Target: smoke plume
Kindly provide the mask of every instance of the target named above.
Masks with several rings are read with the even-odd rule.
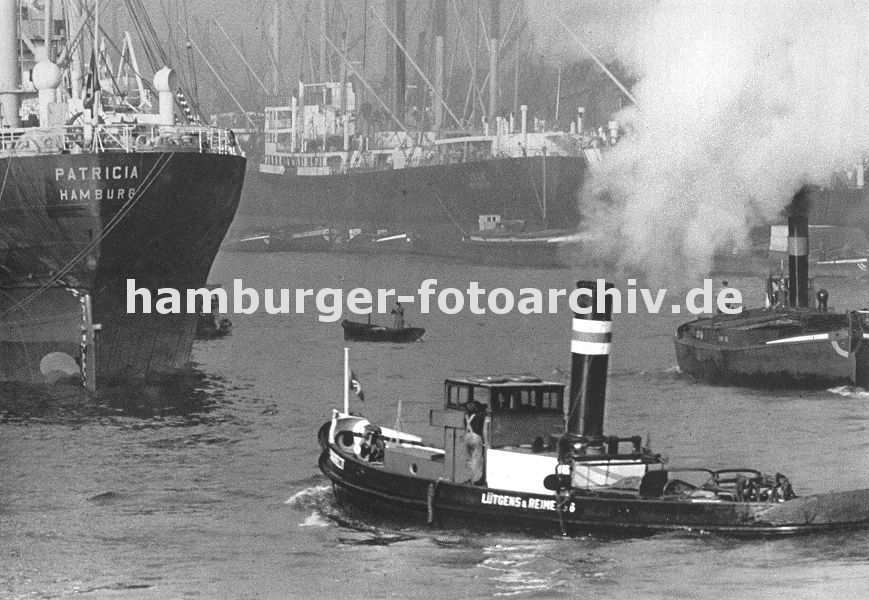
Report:
[[[625,271],[646,275],[650,282],[661,284],[690,283],[709,272],[715,250],[746,244],[750,227],[776,218],[802,184],[828,184],[832,173],[856,164],[869,148],[867,49],[867,9],[857,2],[713,1],[643,2],[641,12],[625,3],[616,22],[609,24],[598,3],[548,3],[582,36],[591,31],[607,31],[609,44],[597,32],[583,40],[608,58],[616,57],[636,74],[638,82],[632,90],[637,102],[614,117],[626,134],[616,146],[605,152],[602,168],[592,176],[580,198],[585,229],[607,242],[599,249]],[[531,19],[538,36],[559,40],[561,53],[571,44],[568,35],[553,36],[551,20]]]

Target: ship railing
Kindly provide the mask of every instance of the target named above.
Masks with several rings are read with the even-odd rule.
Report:
[[[77,125],[47,128],[30,127],[20,128],[0,128],[0,156],[16,156],[67,153],[77,154],[88,151],[109,152],[190,152],[236,155],[243,155],[232,130],[199,126],[165,126],[130,123],[102,124],[95,127]]]

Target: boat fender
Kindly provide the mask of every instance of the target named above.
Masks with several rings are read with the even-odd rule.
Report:
[[[329,441],[328,437],[331,426],[331,422],[327,421],[321,427],[318,432],[317,438],[322,450],[328,450]]]
[[[429,484],[427,492],[427,523],[430,525],[434,523],[435,517],[434,502],[437,491],[437,487],[440,481],[439,479]]]
[[[228,144],[231,148],[236,146],[236,140],[234,132],[230,129],[227,136]]]
[[[560,491],[558,490],[569,488],[571,484],[571,477],[567,474],[550,474],[545,477],[543,483],[545,489],[552,491]]]

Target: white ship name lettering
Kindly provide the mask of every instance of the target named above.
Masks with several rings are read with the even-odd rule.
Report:
[[[102,201],[103,200],[129,200],[133,198],[137,188],[108,188],[104,189],[100,188],[93,189],[87,188],[80,188],[78,189],[59,189],[60,202],[72,202],[86,200]]]
[[[497,494],[490,492],[484,492],[481,497],[482,504],[520,508],[528,508],[538,510],[545,510],[556,511],[557,509],[555,499],[548,499],[532,498],[524,499],[520,497]]]
[[[55,181],[74,181],[107,180],[138,179],[138,166],[120,165],[114,166],[79,167],[73,168],[55,168]]]

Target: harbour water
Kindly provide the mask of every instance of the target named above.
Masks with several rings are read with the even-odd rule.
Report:
[[[580,538],[541,537],[428,527],[423,519],[375,523],[343,511],[317,467],[317,429],[341,403],[342,339],[339,323],[319,323],[316,314],[269,315],[261,310],[251,315],[232,315],[234,330],[228,338],[197,342],[193,356],[203,377],[192,391],[175,396],[152,390],[105,391],[92,398],[70,387],[36,391],[7,386],[0,389],[0,598],[242,598],[253,599],[369,597],[388,598],[769,598],[864,598],[869,590],[869,531],[858,531],[751,542],[691,533],[622,539],[597,535]],[[616,315],[606,430],[614,434],[651,436],[651,446],[681,466],[750,467],[788,474],[798,494],[869,487],[869,393],[847,388],[806,392],[710,387],[685,380],[676,370],[671,335],[686,315]],[[566,381],[569,373],[569,310],[553,315],[420,314],[407,305],[406,321],[428,329],[423,342],[406,345],[350,343],[352,367],[365,389],[365,402],[352,406],[374,422],[393,422],[400,398],[405,429],[430,434],[427,411],[440,403],[445,376],[525,371]],[[463,290],[474,280],[484,288],[570,288],[576,279],[602,275],[583,271],[479,267],[416,257],[366,257],[326,254],[219,254],[210,281],[226,285],[239,276],[252,288],[394,288],[409,295],[428,277]],[[842,278],[817,282],[831,290],[831,307],[868,306],[865,281]],[[730,281],[752,306],[762,301],[762,281],[748,278]]]

